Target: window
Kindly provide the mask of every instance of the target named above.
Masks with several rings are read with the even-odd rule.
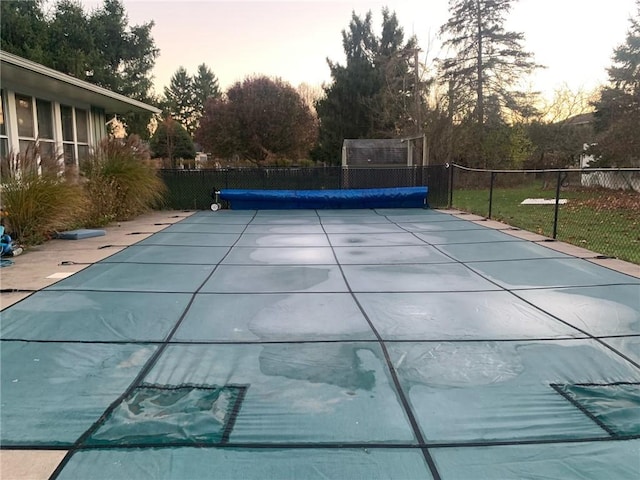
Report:
[[[86,159],[89,154],[89,131],[88,114],[87,110],[80,109],[65,105],[61,105],[61,115],[64,157],[65,165],[76,165]]]
[[[53,166],[57,164],[56,158],[54,127],[53,106],[50,101],[19,94],[15,95],[18,138],[18,145],[20,153],[28,158],[37,158],[33,156],[36,142],[38,142],[39,152],[39,163],[41,166],[45,162]]]
[[[18,136],[33,139],[35,138],[35,134],[33,112],[33,105],[32,98],[20,95],[15,95],[16,111],[18,130]]]
[[[15,97],[17,126],[18,136],[18,146],[20,155],[23,166],[29,165],[33,167],[37,167],[37,158],[34,151],[37,133],[35,128],[36,123],[34,117],[34,103],[32,97],[16,94]]]
[[[39,150],[41,158],[53,163],[57,163],[55,160],[56,155],[54,137],[53,106],[51,102],[39,99],[36,99],[37,123],[37,127],[38,133],[37,137],[39,145]]]

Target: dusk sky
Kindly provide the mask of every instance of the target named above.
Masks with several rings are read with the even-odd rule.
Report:
[[[154,72],[156,92],[160,94],[178,67],[183,65],[191,75],[196,72],[197,64],[206,63],[217,76],[223,89],[251,74],[263,74],[280,77],[296,86],[304,82],[315,86],[331,80],[326,58],[344,63],[341,30],[347,28],[353,11],[362,16],[369,10],[373,12],[374,26],[379,34],[382,7],[386,5],[397,14],[406,36],[417,34],[422,51],[421,61],[429,64],[434,58],[446,55],[441,49],[437,30],[448,19],[448,0],[394,1],[381,2],[368,0],[334,1],[202,1],[124,0],[130,26],[153,20],[155,24],[152,34],[160,53]],[[566,84],[571,89],[593,89],[607,80],[606,68],[610,66],[613,49],[624,41],[629,27],[629,19],[635,12],[635,0],[522,0],[516,2],[506,24],[507,29],[525,33],[524,48],[533,53],[536,62],[547,67],[531,78],[532,87],[550,96],[554,90]],[[88,10],[102,3],[96,0],[82,0]]]

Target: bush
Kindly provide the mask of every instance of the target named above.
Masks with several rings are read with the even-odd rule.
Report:
[[[134,135],[125,140],[109,138],[102,141],[87,161],[80,166],[85,179],[84,188],[90,202],[90,207],[86,222],[92,226],[106,225],[114,220],[127,220],[152,208],[161,205],[167,188],[149,163],[150,157],[147,147]]]
[[[168,159],[171,168],[176,168],[178,160],[182,159],[193,162],[196,155],[196,150],[192,139],[188,132],[181,124],[169,117],[162,121],[151,138],[150,145],[154,156]]]
[[[5,213],[5,227],[18,242],[27,245],[33,245],[41,243],[51,236],[55,231],[63,230],[75,225],[85,215],[86,199],[80,186],[69,184],[59,177],[52,166],[58,164],[58,158],[40,158],[37,144],[28,148],[26,152],[18,155],[12,154],[2,160],[2,207]]]

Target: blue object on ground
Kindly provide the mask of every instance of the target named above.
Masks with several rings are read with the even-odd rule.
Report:
[[[262,209],[272,210],[287,209],[344,209],[367,208],[421,208],[427,206],[427,199],[428,187],[417,187],[331,190],[256,190],[236,189],[220,191],[220,198],[231,202],[231,208],[235,210]]]
[[[5,227],[0,224],[0,257],[16,256],[22,253],[22,248],[16,246],[11,236],[5,233]],[[13,262],[6,263],[4,260],[1,266],[7,266],[12,264]]]
[[[103,236],[107,233],[103,230],[85,229],[80,229],[76,230],[62,232],[59,232],[56,237],[59,239],[76,240],[94,237]]]

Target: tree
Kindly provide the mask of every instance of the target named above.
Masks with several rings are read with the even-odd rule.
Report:
[[[191,134],[194,128],[194,113],[193,109],[195,93],[192,80],[183,66],[179,67],[171,78],[169,86],[164,88],[164,105],[165,115],[170,115],[174,120],[178,122]]]
[[[55,45],[58,53],[48,60],[49,66],[55,69],[80,79],[85,80],[92,76],[93,67],[98,58],[94,47],[94,43],[89,20],[86,16],[81,5],[73,0],[61,0],[55,4],[53,16],[48,27],[49,51]]]
[[[94,33],[94,44],[98,53],[93,69],[93,75],[87,80],[145,103],[158,106],[160,101],[152,93],[153,82],[152,71],[159,53],[152,36],[151,31],[154,26],[153,20],[139,25],[128,26],[128,18],[121,0],[104,0],[103,7],[92,12],[90,19],[91,28]],[[122,119],[126,126],[129,134],[136,134],[145,139],[149,138],[148,126],[152,116],[151,113],[126,114]]]
[[[189,75],[184,67],[179,67],[172,77],[169,86],[164,88],[164,99],[163,104],[165,115],[170,115],[185,127],[189,134],[193,136],[198,127],[200,119],[203,114],[207,100],[211,98],[217,98],[221,96],[217,77],[205,63],[198,66],[198,71],[193,77]]]
[[[151,73],[159,52],[151,35],[153,21],[140,25],[128,26],[128,19],[121,0],[105,0],[102,6],[89,13],[85,12],[81,3],[74,0],[59,0],[53,4],[51,15],[45,15],[43,1],[2,1],[1,3],[2,24],[0,39],[3,50],[16,54],[62,72],[109,89],[140,101],[153,104],[155,100],[151,94],[152,82]],[[147,128],[151,114],[126,115],[122,120],[127,124],[128,133],[136,133],[147,139],[149,135]]]
[[[207,101],[211,98],[219,98],[221,95],[218,79],[208,66],[204,63],[200,65],[199,64],[197,72],[192,79],[194,95],[194,112],[198,120],[203,114]]]
[[[596,120],[597,144],[591,151],[600,158],[599,165],[614,165],[619,167],[640,165],[640,0],[636,0],[637,11],[635,18],[630,18],[630,27],[627,34],[625,43],[614,49],[613,64],[608,70],[609,76],[609,85],[603,88],[599,100],[595,104],[596,109],[595,116]]]
[[[317,135],[317,127],[315,119],[309,108],[291,85],[279,79],[272,79],[262,76],[248,78],[241,82],[237,82],[227,90],[226,98],[210,98],[196,134],[196,139],[205,149],[222,158],[230,158],[236,155],[260,165],[285,157],[291,159],[300,159],[306,157],[313,146]]]
[[[43,0],[24,1],[20,0],[2,0],[0,4],[0,30],[1,48],[6,51],[39,63],[45,63],[47,47],[47,40],[46,33],[47,25],[43,11]]]
[[[305,82],[298,85],[297,90],[306,105],[315,113],[315,105],[324,95],[324,91],[321,85],[311,85]]]
[[[526,166],[530,168],[561,168],[569,166],[577,166],[581,155],[584,154],[584,145],[594,141],[593,120],[593,109],[592,104],[595,93],[582,90],[572,91],[566,85],[555,91],[553,99],[540,107],[538,115],[527,125],[528,135],[533,145],[533,150]]]
[[[523,50],[521,43],[525,36],[521,33],[504,31],[505,17],[509,12],[515,0],[450,0],[450,19],[441,27],[440,34],[446,37],[443,45],[450,48],[453,54],[442,61],[442,82],[449,85],[452,121],[469,118],[473,119],[471,136],[476,138],[473,142],[477,159],[486,166],[487,155],[491,155],[489,145],[484,145],[490,115],[503,116],[507,110],[526,117],[533,113],[532,96],[513,88],[523,76],[530,73],[539,66],[533,63],[531,54]]]
[[[170,117],[166,117],[158,126],[150,140],[150,148],[154,157],[168,159],[172,168],[176,168],[176,159],[194,159],[196,154],[194,143],[186,130],[181,124]]]
[[[371,11],[362,18],[353,13],[348,29],[342,31],[343,46],[346,57],[346,66],[327,60],[332,75],[332,83],[324,88],[325,96],[315,103],[320,123],[319,145],[314,154],[315,159],[333,163],[339,162],[342,143],[345,138],[388,138],[397,136],[406,130],[415,121],[411,114],[414,96],[417,90],[413,81],[414,75],[409,75],[410,65],[415,47],[415,38],[410,39],[405,45],[403,31],[399,26],[396,15],[383,8],[382,34],[379,38],[373,32]]]

